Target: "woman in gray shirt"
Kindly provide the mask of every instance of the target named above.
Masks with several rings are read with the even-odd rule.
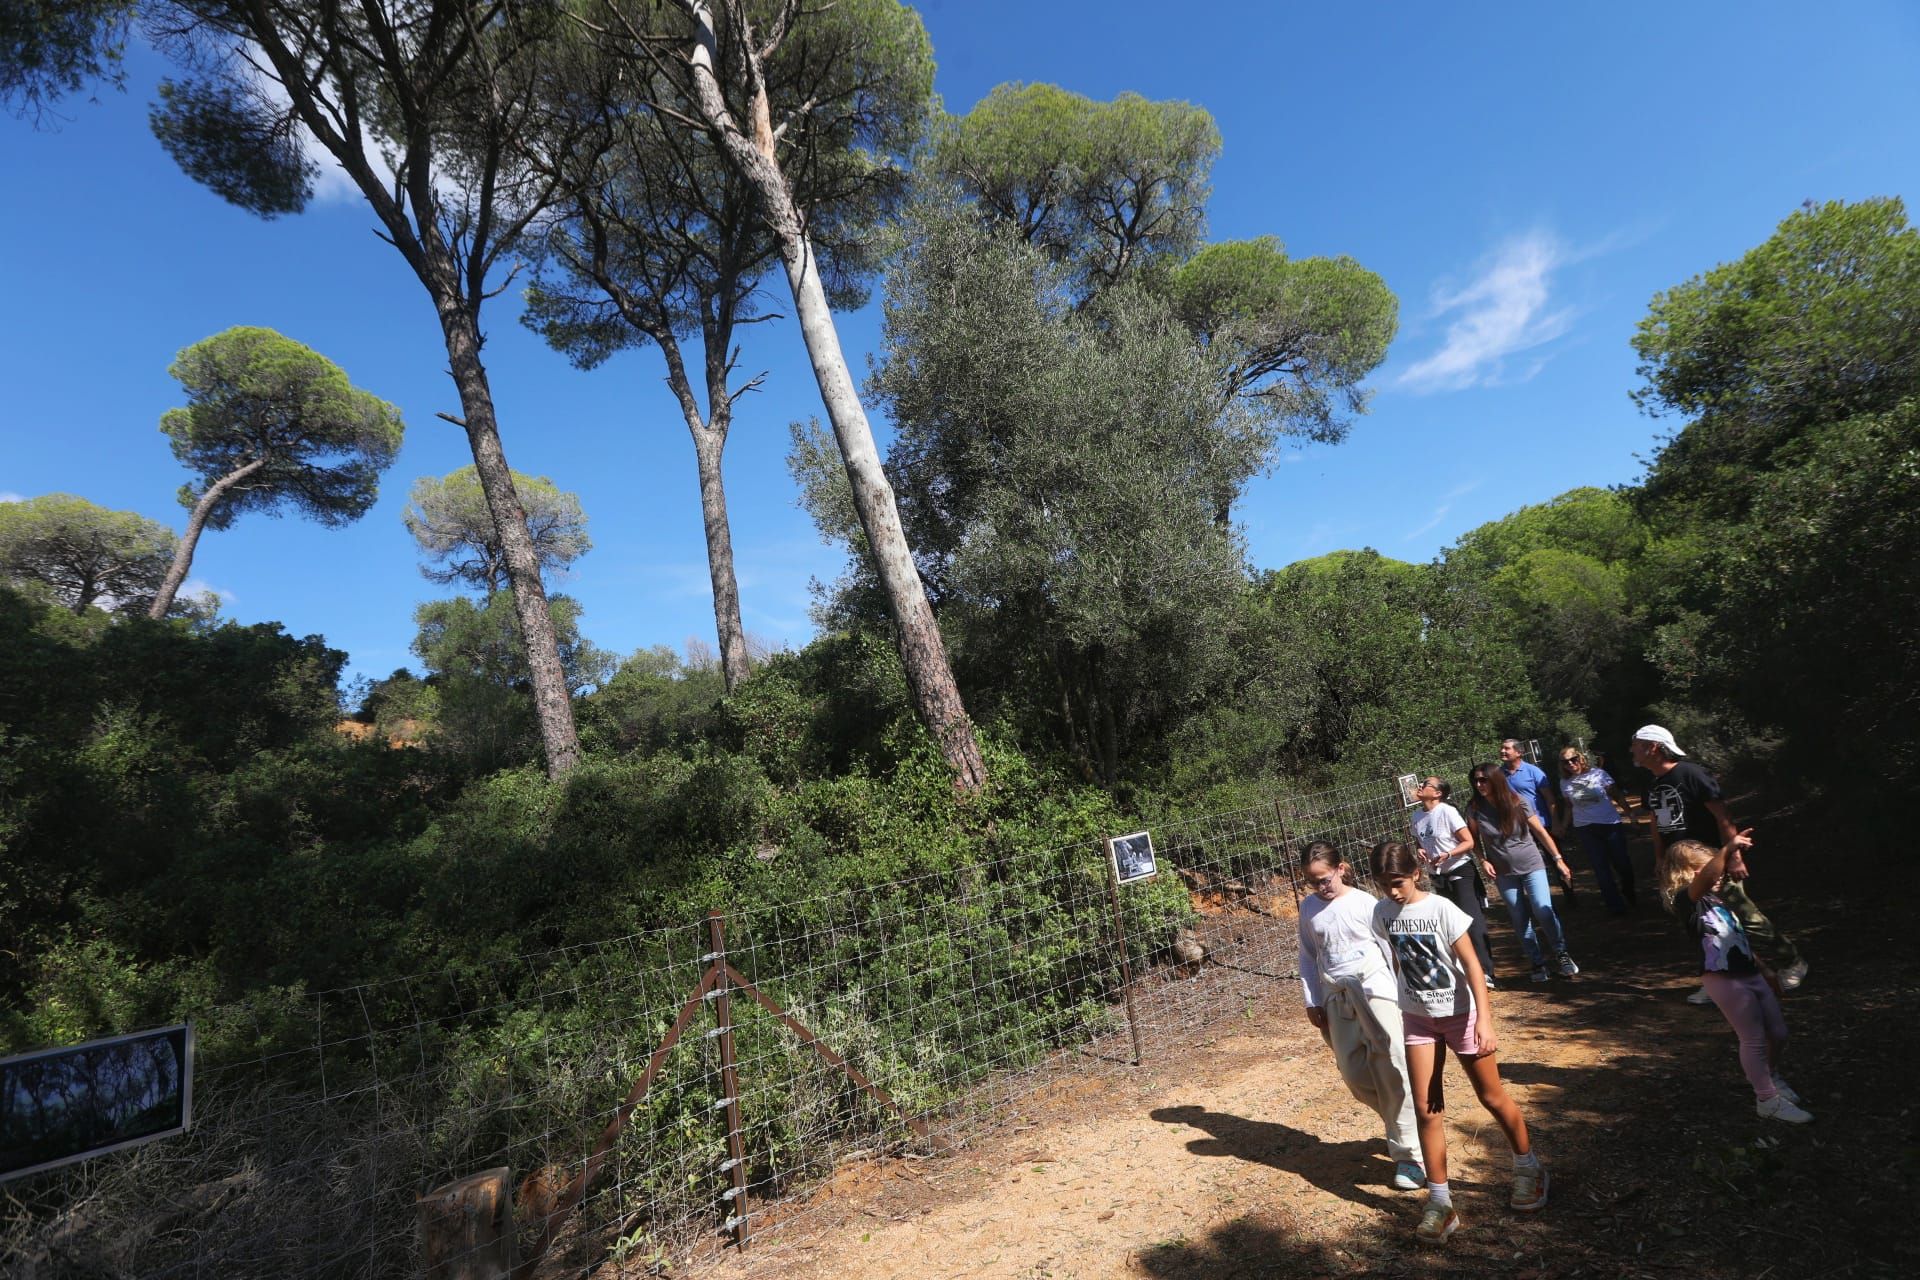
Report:
[[[1473,821],[1476,844],[1532,964],[1532,981],[1545,983],[1550,977],[1545,949],[1551,949],[1560,976],[1575,977],[1581,971],[1568,952],[1561,924],[1553,908],[1545,861],[1549,856],[1564,877],[1571,874],[1553,839],[1525,799],[1512,790],[1503,772],[1493,764],[1476,764],[1469,775],[1474,793],[1467,815]]]

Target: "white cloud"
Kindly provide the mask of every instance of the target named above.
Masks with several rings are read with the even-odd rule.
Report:
[[[1395,384],[1417,392],[1457,390],[1501,381],[1507,357],[1549,342],[1568,331],[1575,311],[1570,307],[1551,305],[1552,274],[1575,257],[1553,236],[1544,232],[1532,232],[1506,241],[1483,260],[1475,277],[1461,289],[1436,288],[1432,314],[1452,317],[1441,348],[1401,372]],[[1523,376],[1535,374],[1544,362],[1534,361]]]
[[[23,502],[27,500],[25,495],[10,491],[4,491],[0,493],[0,503],[14,503]]]
[[[357,203],[364,197],[358,184],[327,148],[303,125],[295,124],[303,156],[316,166],[313,182],[313,198],[320,203]],[[262,97],[283,110],[291,100],[280,82],[266,72],[267,61],[254,45],[247,44],[238,65],[253,87]],[[394,181],[393,169],[370,138],[366,153],[372,170],[390,190]]]
[[[1480,480],[1473,480],[1458,486],[1444,495],[1429,519],[1402,536],[1402,541],[1411,541],[1429,532],[1441,524],[1450,512],[1455,501],[1479,486]]]
[[[190,578],[183,584],[178,593],[182,597],[191,597],[212,596],[223,606],[230,606],[237,601],[237,595],[231,590],[217,586],[197,578]]]

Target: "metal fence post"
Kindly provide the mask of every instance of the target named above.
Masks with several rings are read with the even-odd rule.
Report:
[[[744,1248],[748,1241],[746,1169],[738,1084],[730,1009],[728,968],[726,958],[722,913],[716,909],[708,912],[707,925],[713,971],[716,976],[713,993],[721,1062],[722,1089],[726,1123],[728,1156],[723,1168],[730,1173],[732,1186],[726,1197],[732,1203],[726,1224],[732,1229],[737,1247]]]
[[[1138,1066],[1142,1060],[1141,1038],[1138,1021],[1135,1011],[1127,940],[1122,915],[1116,866],[1113,850],[1113,842],[1110,838],[1105,841],[1106,862],[1108,874],[1108,891],[1119,954],[1123,998],[1127,1015],[1133,1051],[1133,1065]]]
[[[1291,845],[1292,835],[1288,830],[1287,807],[1280,799],[1272,802],[1279,834],[1279,852],[1287,874],[1294,904],[1297,909],[1301,898],[1301,890],[1297,872],[1298,852]]]

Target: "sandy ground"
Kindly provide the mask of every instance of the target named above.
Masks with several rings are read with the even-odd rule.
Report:
[[[1313,1277],[1338,1275],[1667,1276],[1805,1279],[1920,1275],[1911,1217],[1920,1143],[1907,1087],[1916,1040],[1916,939],[1895,914],[1872,907],[1873,884],[1794,883],[1760,876],[1753,891],[1812,957],[1814,974],[1786,1007],[1796,1042],[1785,1066],[1819,1120],[1801,1129],[1756,1119],[1729,1031],[1714,1009],[1687,1005],[1689,950],[1647,894],[1634,916],[1610,920],[1590,889],[1563,918],[1584,976],[1536,988],[1525,980],[1506,924],[1494,928],[1503,989],[1495,996],[1503,1076],[1528,1117],[1537,1150],[1553,1171],[1552,1204],[1533,1217],[1506,1208],[1511,1156],[1454,1063],[1448,1069],[1450,1163],[1464,1228],[1445,1250],[1419,1247],[1411,1236],[1422,1196],[1393,1190],[1377,1119],[1349,1097],[1317,1035],[1301,1016],[1295,983],[1266,979],[1269,996],[1184,1042],[1160,1044],[1140,1067],[1063,1075],[987,1135],[944,1157],[871,1159],[848,1165],[784,1227],[681,1272],[730,1280],[976,1277]],[[1210,969],[1185,986],[1197,995],[1203,984],[1247,978]],[[1793,833],[1790,818],[1772,831],[1776,849]]]

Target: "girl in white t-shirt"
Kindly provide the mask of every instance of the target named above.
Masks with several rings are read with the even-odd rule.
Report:
[[[1308,1017],[1335,1053],[1341,1075],[1356,1098],[1377,1112],[1385,1123],[1389,1155],[1395,1162],[1392,1186],[1414,1191],[1426,1184],[1408,1082],[1400,1006],[1387,949],[1373,930],[1374,895],[1354,886],[1352,872],[1335,846],[1318,840],[1306,846],[1300,857],[1310,892],[1299,908],[1299,969]]]
[[[1468,935],[1469,917],[1453,903],[1423,888],[1420,852],[1409,844],[1390,840],[1374,847],[1372,861],[1374,878],[1387,895],[1374,909],[1374,930],[1391,950],[1406,1038],[1406,1057],[1430,1195],[1415,1234],[1424,1242],[1443,1244],[1461,1224],[1448,1189],[1443,1077],[1446,1048],[1452,1046],[1479,1100],[1503,1129],[1515,1157],[1511,1207],[1522,1212],[1536,1211],[1548,1203],[1548,1172],[1531,1151],[1525,1119],[1500,1080],[1495,1055],[1498,1045],[1484,973]]]

